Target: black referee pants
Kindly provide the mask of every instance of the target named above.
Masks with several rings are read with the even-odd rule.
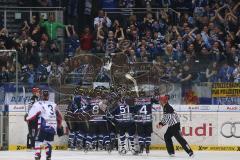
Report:
[[[181,133],[180,127],[180,123],[178,123],[174,125],[169,127],[168,128],[164,136],[164,138],[166,145],[167,150],[169,155],[171,154],[175,154],[174,148],[173,145],[172,137],[174,136],[176,139],[180,144],[185,151],[189,154],[193,152],[192,150],[185,139],[183,137]]]

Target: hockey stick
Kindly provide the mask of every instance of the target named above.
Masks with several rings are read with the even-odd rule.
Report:
[[[153,133],[163,141],[165,142],[164,138],[161,137],[163,136],[160,136],[157,132],[153,130]]]
[[[136,79],[135,79],[128,73],[124,75],[126,76],[125,77],[130,80],[134,83],[135,91],[137,95],[138,98],[139,96],[139,90],[137,84]]]

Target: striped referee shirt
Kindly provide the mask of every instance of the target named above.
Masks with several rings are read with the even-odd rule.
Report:
[[[165,125],[172,126],[178,123],[180,123],[180,121],[179,117],[175,111],[174,110],[172,106],[167,103],[163,108],[163,117],[161,121],[160,123],[159,121],[159,124],[164,126]]]

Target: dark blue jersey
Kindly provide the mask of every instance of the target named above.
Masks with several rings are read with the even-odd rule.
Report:
[[[85,111],[89,113],[91,117],[90,116],[90,121],[106,121],[105,116],[106,116],[106,112],[103,110],[99,104],[103,101],[102,100],[97,98],[93,98],[95,99],[91,99],[89,105],[86,109]]]
[[[152,99],[150,98],[135,98],[134,102],[135,108],[134,106],[135,113],[134,118],[135,122],[151,122],[152,120]]]
[[[90,105],[89,104],[88,99],[88,97],[80,96],[75,96],[70,104],[68,108],[69,108],[69,111],[73,112],[71,113],[75,113],[82,112],[84,109],[85,111],[86,106]]]
[[[118,102],[116,107],[112,113],[114,116],[115,120],[119,122],[124,122],[122,121],[127,122],[135,120],[133,118],[134,112],[134,108],[128,105],[124,102]]]

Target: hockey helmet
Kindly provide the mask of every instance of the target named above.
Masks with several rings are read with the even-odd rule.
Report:
[[[169,96],[165,95],[161,95],[159,98],[159,101],[163,103],[167,103],[169,99]]]

